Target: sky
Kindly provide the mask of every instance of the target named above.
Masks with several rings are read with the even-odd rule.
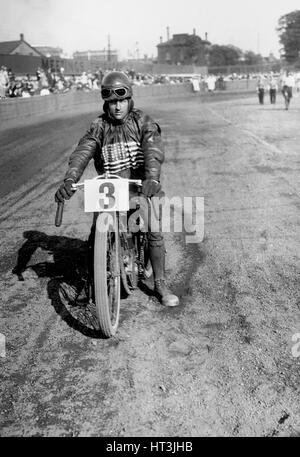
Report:
[[[244,51],[249,50],[267,56],[271,52],[278,58],[280,45],[276,29],[280,16],[300,8],[299,0],[160,0],[0,0],[0,14],[1,18],[0,41],[19,40],[20,33],[24,33],[24,38],[31,46],[59,46],[68,54],[78,51],[107,49],[109,38],[111,49],[117,49],[120,58],[152,56],[156,57],[157,53],[156,45],[162,40],[167,41],[167,27],[169,27],[170,38],[177,33],[193,33],[193,28],[199,36],[204,39],[207,32],[208,40],[213,44],[226,45],[230,44],[238,47]]]

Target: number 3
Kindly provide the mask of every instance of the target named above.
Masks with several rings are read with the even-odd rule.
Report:
[[[114,195],[115,191],[115,186],[111,183],[102,183],[99,188],[99,195],[100,193],[99,204],[100,208],[107,209],[105,210],[110,209],[114,207],[115,205],[115,200],[116,200]]]

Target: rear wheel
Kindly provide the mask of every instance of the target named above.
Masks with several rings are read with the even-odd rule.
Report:
[[[102,213],[98,217],[96,227],[95,238],[94,261],[94,287],[96,310],[101,331],[107,338],[115,335],[118,327],[120,308],[120,271],[119,256],[120,244],[118,226],[118,219],[116,214]]]

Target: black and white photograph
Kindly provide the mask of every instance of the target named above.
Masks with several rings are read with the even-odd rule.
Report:
[[[300,83],[300,1],[224,0],[151,1],[131,0],[0,0],[0,422],[0,438],[99,438],[99,452],[109,455],[168,454],[199,455],[202,438],[300,438]]]

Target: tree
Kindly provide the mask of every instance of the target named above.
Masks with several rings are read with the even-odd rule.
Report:
[[[244,58],[243,63],[247,65],[255,65],[263,63],[263,57],[259,54],[257,54],[252,51],[246,51],[244,54]]]
[[[300,10],[296,10],[283,16],[279,17],[277,31],[279,35],[280,42],[282,45],[281,51],[283,51],[283,56],[285,60],[289,63],[294,63],[299,59],[300,47]]]
[[[230,45],[229,46],[219,45],[212,45],[209,51],[209,63],[211,67],[226,66],[235,65],[239,63],[242,55],[242,51],[240,49]]]
[[[187,47],[186,60],[188,63],[192,63],[196,65],[205,65],[206,62],[205,58],[206,50],[206,42],[202,40],[199,36],[195,35],[190,35],[187,40],[187,44],[186,42]]]

